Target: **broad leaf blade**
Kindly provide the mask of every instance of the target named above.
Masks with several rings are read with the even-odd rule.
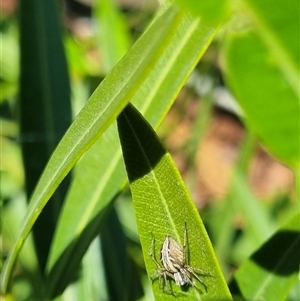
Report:
[[[160,248],[167,234],[183,246],[184,225],[187,224],[188,236],[188,264],[199,268],[209,275],[201,276],[207,288],[207,293],[204,286],[194,279],[201,292],[191,287],[181,290],[172,283],[172,290],[175,295],[168,294],[159,288],[159,281],[153,281],[153,289],[156,300],[232,300],[220,269],[207,234],[197,211],[170,156],[162,146],[153,130],[133,106],[128,105],[118,117],[118,129],[135,209],[138,228],[148,275],[152,274],[156,271],[157,267],[149,255],[153,235],[155,239],[155,257],[159,260]]]
[[[276,59],[265,45],[258,35],[252,32],[248,32],[240,35],[233,35],[228,41],[226,45],[225,54],[226,79],[229,85],[232,89],[243,109],[247,118],[246,121],[256,135],[257,134],[272,153],[285,162],[294,167],[298,166],[300,161],[299,136],[299,115],[300,105],[298,97],[290,83],[279,68]]]
[[[299,59],[300,48],[299,39],[299,3],[294,0],[279,1],[267,0],[262,1],[258,0],[244,0],[244,3],[255,24],[257,34],[261,37],[261,39],[275,58],[279,68],[283,74],[289,86],[298,97],[300,96],[299,83],[299,74],[300,70]]]
[[[116,126],[112,125],[82,158],[76,167],[75,177],[68,195],[58,228],[48,264],[48,273],[52,273],[47,287],[50,295],[62,289],[68,282],[64,272],[66,268],[76,269],[80,261],[79,257],[74,258],[74,254],[78,253],[78,249],[87,248],[92,238],[98,233],[109,204],[125,183],[126,176],[121,154]],[[168,21],[173,22],[169,31],[165,31],[165,39],[159,44],[153,43],[151,31],[147,31],[141,38],[144,47],[153,47],[153,51],[157,51],[157,60],[152,64],[148,75],[140,78],[139,82],[130,82],[132,86],[137,86],[137,90],[132,100],[145,115],[153,126],[157,127],[172,104],[178,92],[208,46],[214,34],[215,29],[202,26],[198,19],[193,18],[185,14],[179,13],[174,6],[171,11],[177,12],[173,16],[177,21],[164,19],[164,27]],[[144,56],[143,50],[133,52],[135,45],[128,54],[133,62],[138,61]],[[159,32],[161,24],[155,22],[151,25]],[[95,221],[98,217],[98,227],[90,227]],[[86,235],[87,229],[94,234]],[[129,66],[124,65],[124,73]]]
[[[300,230],[299,225],[300,215],[297,214],[291,218],[289,222],[278,231],[238,269],[235,275],[235,279],[244,297],[248,300],[286,300],[287,297],[298,276],[300,261],[299,253],[300,247]]]

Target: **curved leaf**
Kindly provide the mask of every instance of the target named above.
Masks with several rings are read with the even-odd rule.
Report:
[[[18,254],[35,221],[51,196],[66,175],[86,150],[99,138],[125,106],[135,95],[144,81],[152,71],[152,66],[159,62],[160,64],[160,54],[163,49],[166,42],[170,42],[177,35],[176,24],[182,24],[183,13],[174,8],[170,7],[149,27],[145,34],[152,37],[150,45],[148,39],[140,39],[131,50],[114,68],[107,76],[95,91],[85,106],[75,120],[63,138],[54,152],[32,196],[28,210],[24,220],[23,226],[20,230],[18,238],[6,261],[2,272],[1,283],[1,290],[6,292],[10,276]],[[137,58],[133,65],[133,57]],[[193,25],[196,27],[197,23]]]
[[[241,105],[247,117],[246,121],[252,129],[261,139],[264,144],[269,148],[272,153],[285,162],[294,167],[298,166],[300,161],[299,136],[299,115],[300,105],[298,97],[289,81],[279,67],[280,64],[265,45],[258,35],[252,32],[248,32],[240,35],[232,35],[227,44],[225,50],[225,68],[226,78],[238,101]]]
[[[123,164],[116,126],[112,125],[82,158],[76,167],[75,177],[68,195],[60,220],[48,263],[47,271],[50,275],[47,287],[50,295],[62,290],[68,282],[65,271],[66,268],[75,270],[81,260],[77,255],[79,249],[83,253],[95,235],[98,234],[106,211],[110,208],[109,204],[125,182],[126,176]],[[174,13],[172,18],[163,20],[166,27],[166,22],[171,22],[169,30],[164,32],[166,38],[158,44],[152,40],[152,33],[148,31],[141,37],[144,47],[152,47],[153,51],[157,52],[157,59],[149,69],[149,74],[140,78],[139,82],[129,80],[130,85],[135,86],[137,90],[131,101],[136,104],[154,126],[158,126],[168,110],[185,81],[208,46],[214,34],[215,29],[202,26],[198,19],[193,18],[186,14],[179,13],[175,7],[171,9]],[[134,48],[128,54],[133,62],[139,62],[144,55],[143,50],[131,52]],[[155,26],[155,30],[159,31],[161,24],[154,22],[151,26]],[[124,65],[123,73],[127,70],[128,66]],[[96,219],[99,224],[95,225]],[[127,63],[131,65],[132,61]]]
[[[239,267],[235,274],[235,279],[244,297],[248,300],[286,300],[287,297],[292,287],[297,280],[299,271],[300,261],[299,253],[300,247],[300,231],[299,227],[300,215],[296,214],[259,249],[251,256],[252,257]]]
[[[256,30],[257,33],[270,52],[275,58],[279,69],[284,75],[285,79],[295,95],[299,97],[300,93],[299,84],[299,56],[300,48],[299,39],[295,38],[295,36],[299,37],[299,3],[294,0],[288,0],[284,1],[276,0],[266,0],[262,1],[258,0],[245,0],[243,1],[255,24]]]
[[[232,300],[217,261],[207,234],[198,213],[170,156],[162,146],[152,128],[132,106],[128,105],[118,117],[118,129],[135,209],[138,228],[148,275],[152,275],[157,270],[157,266],[150,257],[152,238],[155,237],[154,253],[158,261],[160,257],[160,249],[167,235],[176,240],[180,245],[184,245],[184,232],[186,223],[188,236],[187,245],[187,259],[190,266],[197,267],[203,271],[201,278],[204,285],[193,279],[199,290],[193,287],[186,287],[181,289],[171,280],[173,294],[169,294],[158,286],[160,281],[153,281],[153,289],[156,300]]]

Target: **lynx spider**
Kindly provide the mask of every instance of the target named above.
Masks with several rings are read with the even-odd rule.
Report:
[[[213,276],[212,274],[206,273],[197,267],[193,267],[188,264],[186,256],[187,238],[187,228],[185,222],[184,238],[184,242],[183,246],[177,243],[174,239],[167,235],[162,245],[161,250],[161,264],[159,264],[155,257],[155,247],[154,249],[155,239],[153,235],[150,250],[150,256],[153,261],[156,265],[158,269],[150,276],[151,280],[153,281],[158,278],[159,280],[159,285],[162,290],[167,293],[173,294],[168,278],[173,279],[178,286],[191,286],[202,292],[196,285],[193,281],[193,277],[197,279],[203,286],[207,293],[207,288],[205,284],[197,274],[202,275],[208,275]]]

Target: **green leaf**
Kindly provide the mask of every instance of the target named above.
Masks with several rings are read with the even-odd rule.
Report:
[[[168,294],[159,288],[159,281],[153,281],[153,289],[156,300],[232,300],[201,219],[170,156],[162,146],[152,128],[132,106],[128,105],[118,117],[118,128],[127,172],[129,180],[135,209],[138,228],[148,275],[153,274],[158,268],[149,255],[152,241],[152,234],[155,239],[155,257],[159,260],[160,248],[168,234],[182,246],[185,226],[187,224],[188,238],[187,244],[188,250],[188,265],[202,269],[204,274],[201,277],[207,288],[193,278],[201,293],[192,286],[182,290],[172,283],[172,290],[174,295]]]
[[[232,186],[230,192],[231,203],[235,208],[235,212],[242,213],[246,220],[249,226],[249,230],[252,237],[256,244],[260,244],[261,243],[272,234],[274,230],[274,226],[270,219],[268,215],[263,209],[263,207],[253,195],[253,194],[250,190],[245,177],[238,169],[233,176]],[[255,223],[252,221],[255,220]]]
[[[79,263],[78,250],[86,249],[93,237],[97,235],[105,217],[110,203],[125,183],[126,176],[122,160],[117,131],[114,123],[82,158],[76,167],[74,180],[66,200],[54,240],[48,264],[47,270],[50,275],[47,287],[51,295],[65,287],[68,282],[65,272],[66,268],[75,270]],[[146,58],[142,47],[152,47],[151,52],[156,52],[156,59],[147,69],[149,73],[140,78],[139,81],[132,80],[128,83],[137,89],[131,100],[145,115],[153,126],[158,126],[172,104],[180,89],[211,41],[215,30],[204,26],[196,19],[180,12],[173,7],[160,17],[164,20],[162,25],[159,17],[152,24],[153,29],[148,29],[138,42],[141,46],[134,45],[127,55],[128,63],[124,64],[122,72],[127,73],[127,69],[132,67],[132,62],[139,62]],[[153,38],[153,31],[163,30],[165,26],[169,28],[162,33],[164,36],[158,44]],[[166,18],[171,12],[173,17]]]
[[[299,70],[300,66],[299,57],[300,49],[299,38],[294,38],[299,36],[299,3],[295,0],[279,1],[281,0],[266,0],[262,1],[258,0],[244,0],[245,5],[254,22],[257,34],[260,36],[263,43],[267,46],[268,50],[274,57],[278,66],[289,86],[299,98],[300,93],[299,84]]]
[[[20,76],[20,93],[19,98],[20,128],[21,142],[25,175],[25,186],[28,199],[31,195],[40,176],[55,147],[71,123],[70,88],[66,60],[63,48],[55,3],[51,1],[25,1],[20,4],[20,61],[21,65]],[[61,206],[67,190],[67,182],[64,182],[52,198],[38,220],[33,230],[37,254],[41,270],[44,270],[52,238]]]
[[[252,255],[251,258],[241,265],[235,274],[235,279],[244,297],[248,300],[285,300],[298,277],[300,261],[299,253],[300,245],[300,231],[299,227],[300,217],[299,213],[295,215]]]
[[[227,17],[228,13],[228,1],[224,0],[198,1],[200,0],[176,0],[176,2],[180,4],[183,7],[195,14],[201,16],[203,22],[207,24],[215,24],[215,25],[222,21]]]
[[[63,179],[81,156],[103,133],[125,106],[136,94],[144,82],[153,71],[153,65],[160,64],[166,65],[161,59],[161,52],[166,51],[171,57],[169,64],[176,60],[176,56],[171,52],[174,48],[182,46],[188,54],[189,50],[184,48],[185,44],[184,42],[197,27],[199,20],[197,20],[189,26],[190,31],[186,32],[178,46],[171,43],[178,33],[176,29],[178,25],[185,26],[182,22],[185,14],[170,6],[149,28],[144,35],[151,37],[151,44],[148,39],[140,39],[131,50],[130,54],[126,55],[114,68],[107,76],[95,91],[85,106],[75,120],[63,138],[54,152],[32,196],[28,210],[24,220],[23,226],[20,230],[18,238],[4,266],[1,279],[2,283],[1,287],[3,291],[7,290],[8,281],[19,252],[35,221],[51,196]],[[156,84],[160,83],[165,76],[163,71],[157,78]],[[207,37],[210,41],[213,29],[202,30],[207,33]],[[183,66],[184,70],[191,70],[191,65]],[[144,94],[144,99],[150,100],[151,93],[147,98]],[[173,47],[165,48],[170,42]],[[172,89],[171,95],[175,96],[176,94]],[[153,91],[156,91],[156,87],[152,85]],[[199,52],[196,57],[200,57]],[[148,106],[145,101],[144,105]],[[176,92],[178,92],[178,85]]]
[[[103,257],[103,266],[104,264],[107,283],[107,289],[109,293],[108,300],[123,301],[132,300],[136,300],[143,296],[142,286],[136,270],[132,268],[133,264],[132,259],[128,257],[126,237],[125,238],[123,231],[115,210],[113,210],[107,219],[101,231],[101,245]],[[125,278],[124,275],[128,275]]]
[[[268,148],[272,153],[289,165],[295,167],[299,165],[299,156],[300,152],[299,145],[299,100],[296,92],[290,81],[285,75],[277,58],[255,32],[245,32],[247,33],[233,35],[229,38],[225,48],[224,56],[226,79],[237,99],[243,109],[246,116],[246,121],[255,134],[259,136],[261,140]]]
[[[1,78],[0,87],[1,92],[0,97],[0,104],[10,98],[15,96],[17,94],[18,88],[17,84],[18,80],[19,72],[18,66],[19,56],[19,50],[17,37],[14,34],[14,30],[10,30],[4,31],[3,27],[0,33],[1,45],[1,49],[2,53],[0,59],[0,74]]]
[[[222,265],[222,270],[225,271],[229,268],[227,264],[229,256],[235,263],[241,263],[241,255],[243,260],[247,257],[273,233],[275,228],[272,221],[264,208],[251,191],[247,182],[247,176],[251,159],[253,158],[253,154],[257,143],[255,138],[250,132],[245,139],[242,144],[238,161],[233,171],[232,178],[228,192],[224,200],[214,205],[213,215],[210,219],[210,230],[214,239],[214,245],[218,258]],[[236,229],[232,226],[234,216],[239,216],[245,224],[245,230],[242,235],[236,238]],[[245,241],[248,245],[242,249],[241,245]],[[236,256],[237,253],[239,257],[237,261]]]
[[[100,46],[102,60],[105,73],[108,73],[111,69],[117,62],[127,51],[131,43],[128,26],[123,17],[116,6],[112,0],[103,0],[99,1],[96,1],[95,4],[94,14],[98,27],[97,33]]]

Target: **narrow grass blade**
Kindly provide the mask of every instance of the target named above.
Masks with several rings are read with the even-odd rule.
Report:
[[[128,25],[125,21],[122,14],[121,14],[116,6],[113,1],[109,0],[104,0],[100,1],[95,1],[94,14],[98,28],[98,36],[97,36],[100,46],[104,72],[107,74],[111,69],[119,60],[125,54],[132,43],[130,37]]]
[[[20,115],[20,140],[22,148],[26,193],[29,199],[42,172],[54,149],[71,123],[70,87],[66,61],[60,33],[60,28],[55,3],[51,1],[37,1],[25,1],[20,3],[20,67],[20,93],[19,97]],[[54,231],[67,188],[67,180],[63,185],[57,190],[38,220],[33,230],[34,240],[41,271],[44,271]]]

